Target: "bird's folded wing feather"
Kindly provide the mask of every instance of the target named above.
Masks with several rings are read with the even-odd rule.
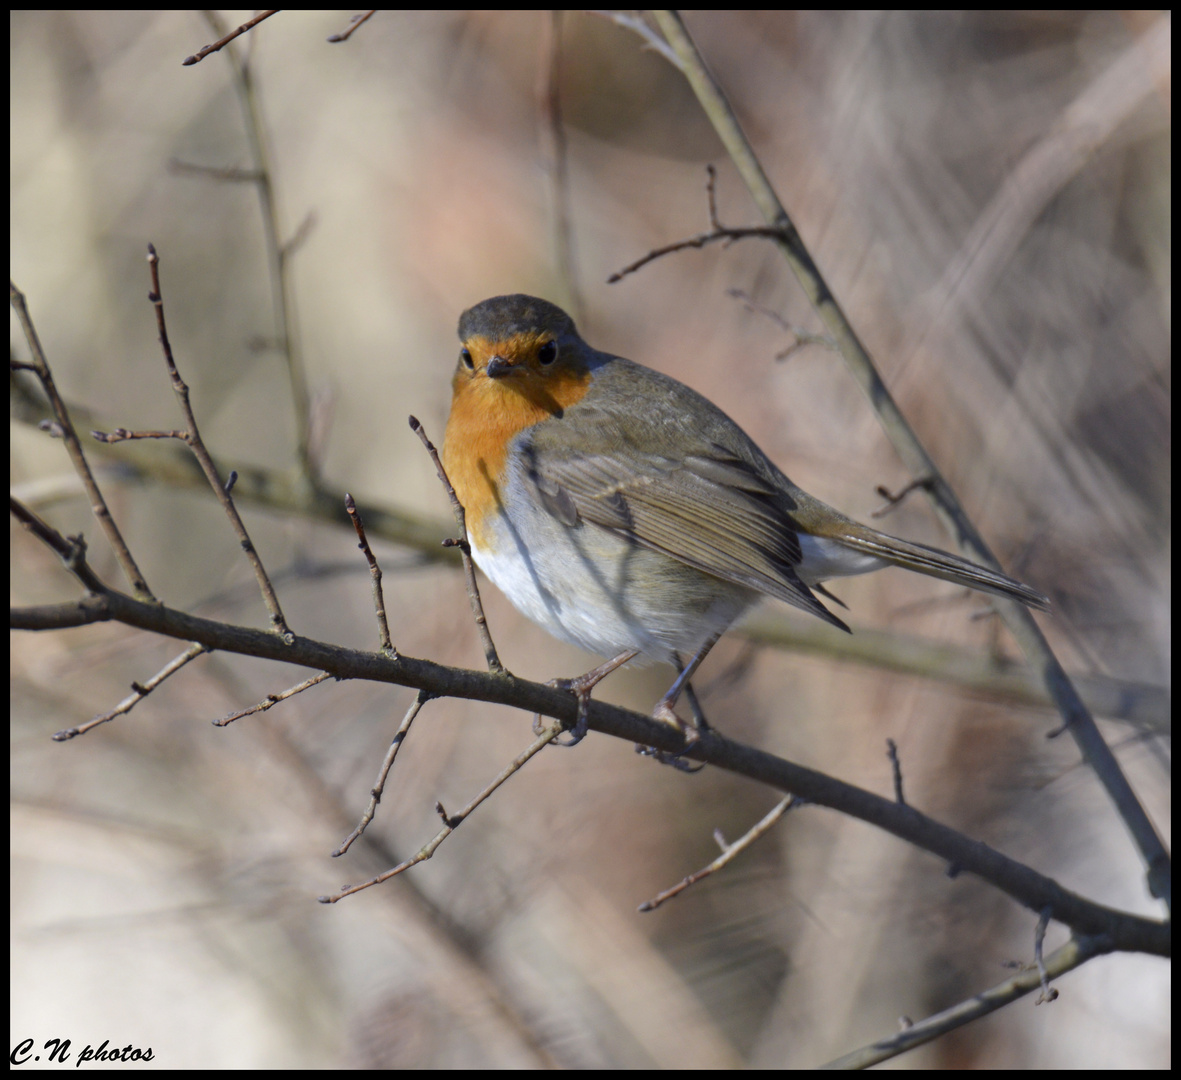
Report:
[[[679,457],[639,451],[613,429],[608,413],[595,424],[580,423],[580,449],[572,451],[554,426],[551,437],[536,436],[523,446],[528,474],[547,510],[570,526],[579,521],[606,529],[715,576],[774,596],[846,629],[845,624],[828,611],[796,574],[802,551],[790,513],[790,496],[762,475],[756,467],[716,443],[698,441],[696,453]]]

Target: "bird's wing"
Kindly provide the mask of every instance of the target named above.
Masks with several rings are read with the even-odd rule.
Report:
[[[845,624],[829,612],[795,571],[802,557],[796,526],[790,517],[791,495],[754,463],[705,436],[692,439],[693,454],[676,454],[677,437],[664,440],[646,431],[644,451],[636,447],[614,411],[580,407],[577,448],[562,433],[562,421],[540,425],[521,445],[526,472],[546,510],[570,526],[582,522],[608,530],[720,578],[772,595],[846,630]],[[665,419],[658,411],[651,416],[656,429]]]

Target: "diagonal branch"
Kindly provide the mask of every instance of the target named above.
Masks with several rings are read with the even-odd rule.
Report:
[[[998,568],[998,562],[895,402],[845,313],[821,273],[773,187],[721,89],[709,70],[677,11],[656,11],[653,16],[679,61],[679,65],[768,224],[780,233],[775,240],[808,298],[812,301],[854,376],[869,399],[897,453],[914,476],[929,477],[928,495],[960,546],[976,558]],[[996,606],[1034,669],[1041,672],[1048,690],[1082,754],[1107,791],[1145,861],[1150,891],[1171,907],[1171,863],[1164,844],[1079,695],[1029,611],[1014,601],[996,600]]]

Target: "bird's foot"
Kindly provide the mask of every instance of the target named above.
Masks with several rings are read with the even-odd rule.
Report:
[[[557,689],[566,690],[574,693],[577,699],[578,707],[575,723],[570,729],[570,738],[566,741],[554,740],[554,745],[570,747],[579,744],[588,732],[588,710],[593,688],[606,677],[632,659],[638,654],[633,650],[622,653],[580,676],[568,679],[560,678],[549,680],[546,685]],[[535,734],[540,734],[541,718],[539,713],[535,717],[533,726]]]
[[[654,758],[663,764],[669,764],[684,771],[695,772],[701,768],[693,768],[681,760],[684,754],[693,748],[701,739],[703,730],[708,730],[708,727],[685,723],[673,709],[672,703],[666,695],[653,710],[652,719],[676,728],[681,734],[685,742],[680,750],[674,752],[664,751],[652,746],[636,745],[636,752]]]

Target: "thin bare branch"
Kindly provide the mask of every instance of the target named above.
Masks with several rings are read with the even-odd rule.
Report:
[[[444,546],[457,546],[462,554],[469,600],[490,671],[503,675],[509,674],[500,661],[489,631],[483,610],[475,575],[466,525],[466,514],[444,469],[436,449],[427,436],[420,422],[412,415],[409,419],[410,426],[423,443],[432,459],[450,500],[460,537],[450,543],[444,541]]]
[[[887,755],[891,763],[894,789],[895,802],[901,805],[906,805],[903,788],[903,779],[900,759],[895,739],[889,738],[887,742]]]
[[[198,63],[207,56],[220,50],[226,46],[237,37],[245,33],[264,20],[277,13],[279,9],[272,9],[263,11],[213,43],[202,48],[198,53],[186,57],[182,62],[182,66],[191,66]]]
[[[235,712],[211,722],[217,727],[225,727],[237,720],[249,716],[267,712],[275,705],[334,677],[328,672],[322,672],[281,692],[268,694],[266,698],[257,704],[246,709]]]
[[[421,709],[433,696],[429,692],[420,690],[402,720],[379,770],[377,781],[371,790],[371,799],[358,824],[338,848],[331,853],[334,858],[343,855],[363,833],[373,819],[384,790],[385,785],[399,750],[405,740],[411,726]]]
[[[224,481],[219,476],[217,468],[200,435],[196,417],[191,405],[189,388],[180,375],[171,348],[167,333],[159,275],[159,258],[153,245],[148,245],[148,261],[151,275],[152,289],[149,297],[155,312],[160,343],[172,385],[187,425],[184,440],[192,451],[227,516],[252,567],[275,631],[283,637],[289,637],[291,633],[284,616],[276,593]]]
[[[132,693],[111,710],[95,717],[87,723],[58,731],[52,737],[54,741],[63,742],[83,734],[121,715],[128,713],[141,701],[166,679],[177,672],[191,661],[211,650],[199,644],[194,644],[172,659],[159,671],[143,683],[132,682]]]
[[[863,1069],[891,1059],[964,1026],[1043,987],[1042,975],[1033,964],[1003,982],[922,1021],[908,1025],[902,1031],[824,1064],[824,1069]],[[1110,951],[1104,942],[1096,938],[1075,937],[1053,953],[1045,962],[1045,978],[1056,978],[1081,966],[1089,960]]]
[[[368,542],[362,517],[351,494],[345,493],[345,507],[358,537],[358,546],[366,556],[370,569],[375,610],[379,628],[380,649],[383,653],[396,655],[396,650],[392,644],[385,607],[384,594],[382,586],[382,572]]]
[[[326,40],[330,43],[341,43],[347,41],[357,29],[371,18],[375,13],[376,9],[372,9],[362,13],[352,16],[350,20],[350,25],[349,29],[341,33],[330,35]]]
[[[791,809],[803,801],[789,795],[779,803],[741,838],[732,844],[726,843],[719,830],[715,831],[714,837],[723,853],[707,866],[684,878],[681,882],[639,905],[637,910],[641,912],[652,911],[694,884],[720,870],[767,832]]]
[[[87,461],[64,401],[59,393],[23,294],[10,279],[10,302],[18,317],[32,356],[32,364],[21,364],[22,369],[34,372],[47,396],[55,417],[54,433],[63,439],[75,470],[82,482],[90,501],[91,509],[112,548],[123,572],[136,595],[144,600],[153,600],[154,596],[130,551],[112,515]]]
[[[523,752],[505,767],[498,776],[456,815],[448,815],[440,802],[435,806],[444,823],[443,829],[438,833],[411,858],[365,882],[343,888],[336,894],[318,897],[321,903],[335,903],[347,896],[383,882],[426,860],[430,859],[438,848],[481,803],[563,731],[561,725],[552,725]]]
[[[203,14],[220,38],[218,47],[226,46],[232,80],[242,110],[244,131],[249,145],[253,168],[246,171],[253,177],[258,196],[267,257],[274,327],[274,347],[280,351],[287,366],[296,431],[296,459],[302,483],[314,487],[317,480],[310,452],[310,394],[301,354],[301,339],[298,328],[296,298],[290,271],[290,255],[298,245],[284,239],[275,192],[265,125],[249,59],[240,56],[234,41],[237,33],[227,33],[216,12],[207,8]],[[257,17],[246,28],[257,22]]]

